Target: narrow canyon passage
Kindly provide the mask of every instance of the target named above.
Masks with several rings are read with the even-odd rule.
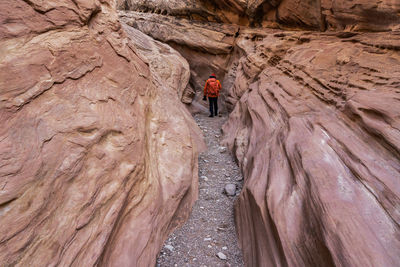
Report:
[[[359,266],[400,267],[400,0],[307,0],[183,0],[13,0],[0,3],[0,266],[140,266],[194,267],[207,266],[290,266]],[[220,111],[230,111],[229,117],[191,116],[208,110],[202,99],[205,82],[213,72],[221,83]],[[209,150],[199,156],[206,146],[197,121],[204,133]],[[224,143],[229,149],[220,146],[222,125]]]
[[[203,131],[208,150],[199,155],[199,198],[194,206],[189,219],[183,226],[170,235],[159,255],[156,266],[244,266],[241,252],[238,246],[238,242],[235,228],[233,212],[233,204],[242,187],[242,177],[238,167],[231,156],[225,148],[220,146],[221,130],[222,125],[226,121],[227,117],[218,117],[210,118],[204,115],[195,115],[195,119],[197,123]],[[227,185],[230,187],[236,186],[236,192],[224,191]],[[234,196],[229,196],[230,192]]]

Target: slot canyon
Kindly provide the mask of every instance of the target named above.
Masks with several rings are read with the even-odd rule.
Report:
[[[47,0],[0,1],[0,266],[156,266],[157,258],[167,237],[186,222],[199,196],[199,154],[208,149],[202,131],[192,116],[208,116],[208,104],[202,100],[204,83],[212,72],[221,80],[220,111],[227,118],[221,129],[221,143],[235,160],[244,179],[243,187],[234,204],[234,221],[244,266],[400,266],[400,0],[215,0]]]

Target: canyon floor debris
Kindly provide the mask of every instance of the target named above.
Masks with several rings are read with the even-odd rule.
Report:
[[[221,127],[227,118],[225,116],[209,118],[205,115],[195,115],[195,120],[203,131],[208,150],[199,155],[199,199],[194,206],[190,217],[184,226],[170,235],[159,255],[157,262],[157,266],[163,267],[178,266],[230,266],[235,267],[244,266],[241,252],[239,248],[237,239],[233,213],[233,204],[242,187],[242,176],[232,156],[220,145],[221,133]],[[228,196],[224,189],[228,184],[232,184],[236,185],[236,193],[232,196]]]

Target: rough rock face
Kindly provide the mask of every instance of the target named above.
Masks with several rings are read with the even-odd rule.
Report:
[[[296,32],[262,29],[232,28],[227,31],[227,25],[204,22],[197,22],[154,14],[122,12],[122,18],[128,24],[161,41],[171,44],[187,58],[191,68],[192,83],[201,86],[202,78],[208,73],[196,74],[208,65],[220,71],[220,76],[225,74],[223,83],[226,106],[233,111],[228,122],[224,127],[225,143],[231,148],[243,171],[246,184],[236,207],[236,221],[247,266],[395,266],[400,260],[400,212],[399,98],[400,76],[399,33],[311,32]],[[353,23],[335,28],[358,29],[359,18],[354,17]],[[336,20],[347,20],[337,14]]]
[[[284,29],[291,28],[300,29],[362,31],[383,31],[399,29],[400,21],[400,4],[395,1],[384,1],[368,2],[360,0],[353,2],[336,0],[306,1],[284,0],[253,0],[249,1],[235,0],[214,1],[190,0],[186,1],[156,0],[146,1],[118,0],[120,10],[120,15],[125,23],[162,42],[170,45],[188,60],[191,71],[189,86],[185,91],[183,101],[197,107],[201,104],[201,92],[205,80],[213,71],[221,79],[228,78],[223,85],[226,92],[232,84],[231,77],[224,76],[231,70],[227,67],[233,65],[231,56],[240,27],[228,23],[245,26],[252,25]],[[221,99],[222,111],[225,111],[225,94]],[[230,104],[228,99],[228,108],[232,108]],[[220,21],[226,24],[215,23]],[[134,12],[126,12],[127,9]]]
[[[254,25],[270,27],[291,28],[309,28],[319,30],[340,30],[344,29],[349,30],[379,31],[388,30],[399,29],[400,19],[400,2],[391,0],[380,1],[376,0],[369,1],[363,0],[350,1],[342,0],[249,0],[219,0],[215,1],[203,0],[190,0],[184,1],[172,0],[118,0],[120,9],[175,16],[187,18],[191,20],[211,21],[215,22],[239,24],[245,26]]]
[[[213,23],[194,22],[186,19],[181,19],[155,14],[151,14],[135,12],[128,12],[120,11],[121,20],[131,27],[139,30],[155,39],[172,46],[183,56],[188,60],[191,72],[190,75],[189,87],[184,91],[184,103],[191,103],[194,98],[194,106],[202,97],[202,91],[205,81],[211,73],[215,73],[222,79],[227,71],[236,35],[240,27],[233,25],[224,25]]]
[[[399,29],[399,1],[283,0],[166,1],[162,0],[142,1],[118,0],[120,8],[145,12],[121,12],[122,19],[128,26],[121,27],[114,9],[115,1],[95,0],[31,1],[16,0],[0,4],[0,261],[4,265],[151,266],[165,236],[184,220],[197,195],[197,149],[201,146],[196,129],[179,100],[189,104],[211,71],[223,78],[224,100],[232,115],[224,127],[225,141],[237,158],[245,177],[245,185],[236,209],[238,231],[247,266],[396,266],[400,260],[400,99],[400,35],[398,31],[383,33],[356,33],[348,31],[387,31]],[[260,25],[265,27],[347,31],[322,33],[246,29],[238,26]],[[175,50],[145,36],[129,26],[172,46]],[[238,25],[219,24],[214,22],[233,23]],[[188,60],[183,60],[176,51]],[[188,62],[191,68],[189,79]]]
[[[228,122],[224,127],[225,142],[235,154],[245,176],[245,186],[236,207],[236,221],[247,266],[395,266],[400,260],[400,209],[399,98],[400,76],[399,33],[311,32],[293,32],[263,29],[232,28],[228,32],[226,24],[209,23],[205,17],[196,22],[162,15],[164,11],[155,11],[150,7],[143,13],[122,13],[125,22],[158,40],[171,44],[187,58],[190,64],[193,87],[198,89],[206,73],[196,74],[208,65],[219,71],[220,76],[224,75],[223,83],[226,106],[233,111]],[[353,3],[334,1],[287,1],[229,1],[241,18],[229,19],[227,14],[221,21],[248,25],[256,22],[265,26],[331,30],[361,31],[396,30],[399,24],[398,6],[395,2]],[[205,8],[215,15],[222,10]],[[229,15],[229,9],[222,11]]]
[[[371,1],[359,0],[354,1],[336,0],[321,0],[321,9],[322,13],[325,18],[326,27],[329,29],[343,30],[341,29],[356,31],[375,31],[398,30],[400,29],[400,18],[399,14],[400,10],[400,1],[394,0],[396,1],[388,0],[381,1],[375,0]]]
[[[149,63],[150,67],[166,84],[169,88],[176,89],[179,98],[184,103],[188,104],[192,102],[193,94],[193,89],[188,85],[190,74],[190,70],[188,62],[176,51],[169,46],[153,39],[147,35],[136,29],[123,23],[123,27],[128,36],[132,41],[132,43],[135,47],[137,52]]]
[[[242,55],[237,64],[234,85],[228,94],[234,108],[224,129],[226,140],[239,162],[245,177],[245,184],[236,208],[236,219],[239,235],[247,266],[396,266],[400,261],[400,43],[400,33],[330,34],[250,30],[242,32],[237,44],[238,55]]]
[[[155,264],[155,257],[168,233],[185,219],[197,195],[197,150],[201,144],[192,121],[177,97],[187,86],[187,66],[183,59],[181,65],[163,69],[159,77],[142,58],[145,54],[137,46],[150,47],[158,46],[139,36],[131,35],[129,40],[123,31],[117,17],[113,1],[69,1],[15,1],[0,3],[0,227],[0,265],[35,266],[51,265],[70,266],[150,266]],[[177,56],[163,45],[158,48],[170,51],[172,57]]]

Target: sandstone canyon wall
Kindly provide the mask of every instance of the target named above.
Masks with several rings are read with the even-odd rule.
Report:
[[[244,173],[245,185],[236,207],[236,218],[239,236],[248,266],[397,266],[400,261],[400,97],[400,55],[399,51],[400,33],[370,34],[356,34],[350,38],[345,34],[281,32],[251,32],[244,33],[237,44],[243,55],[239,61],[234,85],[229,93],[235,107],[224,127],[225,142],[233,151]],[[255,33],[259,41],[251,40]]]
[[[0,1],[0,223],[0,266],[154,266],[157,254],[167,234],[185,220],[197,195],[197,155],[202,143],[195,125],[187,110],[178,102],[189,80],[188,62],[167,46],[160,45],[142,34],[125,33],[119,23],[114,1],[100,0],[28,1],[17,0],[9,2]],[[160,59],[163,63],[174,57],[175,65],[155,67],[151,58],[145,58],[148,50],[155,52],[163,51]]]
[[[190,78],[188,87],[184,91],[182,98],[182,102],[190,105],[191,110],[200,111],[207,110],[201,107],[203,94],[202,92],[205,81],[211,73],[216,73],[217,77],[223,78],[228,71],[232,51],[234,46],[234,42],[239,29],[238,25],[226,25],[211,23],[195,22],[185,19],[181,19],[157,14],[134,12],[125,12],[121,11],[120,14],[122,21],[132,28],[137,29],[155,39],[168,44],[176,49],[182,56],[186,58],[190,66]],[[224,107],[222,100],[222,108]]]
[[[198,101],[205,78],[213,71],[223,80],[223,104],[231,114],[224,128],[225,144],[230,147],[245,176],[244,188],[236,206],[236,223],[247,266],[395,266],[400,262],[400,64],[399,1],[348,1],[332,0],[310,1],[280,0],[256,1],[230,0],[210,1],[120,0],[116,3],[104,0],[16,1],[0,4],[0,264],[7,265],[151,266],[166,235],[185,219],[197,195],[197,151],[202,145],[195,125],[179,101],[201,108]],[[114,4],[131,12],[120,11],[122,26],[118,21]],[[273,27],[255,29],[246,26]]]
[[[232,111],[224,128],[225,144],[229,146],[242,169],[245,179],[244,188],[236,206],[236,219],[239,237],[247,266],[398,266],[400,258],[400,62],[399,1],[216,1],[214,6],[205,1],[188,1],[187,9],[171,1],[128,1],[123,6],[135,12],[122,12],[123,19],[128,24],[161,41],[171,44],[186,57],[191,67],[192,76],[206,78],[207,73],[200,74],[198,62],[207,62],[223,76],[224,99],[227,109]],[[245,27],[251,24],[268,26],[276,29]],[[201,50],[203,54],[193,56],[192,52]],[[299,31],[287,31],[294,27]],[[131,3],[140,3],[140,8]]]
[[[361,1],[353,2],[333,0],[311,1],[296,1],[292,0],[278,1],[265,0],[261,1],[206,1],[194,0],[186,1],[156,0],[148,1],[126,0],[119,0],[120,15],[125,23],[162,42],[169,44],[189,61],[191,73],[189,85],[186,91],[184,103],[191,104],[192,110],[200,110],[201,91],[205,80],[212,72],[216,73],[218,78],[225,78],[236,58],[231,58],[240,27],[255,25],[279,29],[318,30],[337,31],[396,31],[400,29],[400,1]],[[231,86],[232,78],[223,82],[224,92],[228,91]],[[226,111],[225,102],[227,95],[223,94],[221,101],[222,111]],[[228,102],[227,109],[233,109]],[[123,12],[128,10],[133,12]]]
[[[341,30],[345,29],[350,30],[380,31],[387,30],[399,29],[400,17],[399,19],[400,6],[400,2],[396,0],[386,0],[382,1],[376,0],[369,1],[363,0],[348,1],[344,0],[226,0],[219,0],[215,1],[205,0],[188,0],[184,1],[174,0],[118,0],[118,5],[120,9],[130,10],[148,13],[153,13],[208,22],[231,23],[246,26],[254,25],[281,28],[298,28],[302,29],[307,28],[319,30]]]

